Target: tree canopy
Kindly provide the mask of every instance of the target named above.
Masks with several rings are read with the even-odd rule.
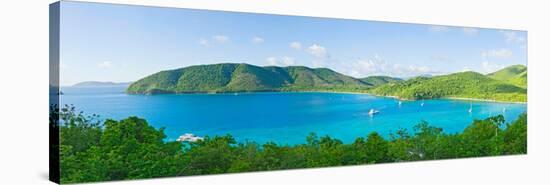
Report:
[[[251,142],[237,142],[231,135],[207,137],[195,143],[166,141],[163,128],[157,129],[149,125],[146,120],[135,117],[118,120],[108,120],[101,122],[95,116],[86,116],[81,113],[75,113],[73,108],[68,107],[61,109],[60,137],[61,183],[68,183],[178,176],[289,169],[382,163],[406,161],[429,160],[500,155],[523,154],[527,153],[527,118],[525,113],[513,122],[506,124],[502,115],[475,121],[461,133],[447,134],[441,128],[430,126],[428,122],[421,121],[410,134],[405,128],[392,133],[387,139],[374,131],[348,144],[329,136],[321,136],[311,133],[302,144],[290,146],[270,142],[262,144]]]

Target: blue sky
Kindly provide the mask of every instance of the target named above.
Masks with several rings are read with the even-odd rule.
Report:
[[[123,82],[134,81],[159,71],[201,64],[209,64],[226,62],[247,63],[262,66],[274,65],[281,66],[299,65],[311,67],[327,67],[344,74],[356,77],[364,77],[374,75],[386,75],[400,77],[408,77],[427,74],[436,75],[469,70],[484,73],[491,72],[510,65],[527,63],[527,32],[521,31],[397,23],[275,15],[151,7],[75,2],[63,2],[61,6],[61,60],[60,65],[61,85],[69,85],[84,81],[104,81]]]

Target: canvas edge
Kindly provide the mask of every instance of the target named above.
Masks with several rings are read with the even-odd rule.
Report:
[[[49,108],[48,106],[49,112],[49,180],[56,183],[60,184],[60,159],[59,136],[59,116],[58,111],[60,90],[59,92],[59,70],[60,48],[60,10],[61,2],[58,1],[49,5]]]

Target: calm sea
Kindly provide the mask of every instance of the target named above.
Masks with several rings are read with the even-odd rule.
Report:
[[[232,134],[238,141],[254,141],[260,143],[271,141],[281,144],[294,144],[305,143],[305,138],[309,133],[314,132],[320,136],[329,135],[346,143],[353,142],[357,137],[364,136],[374,131],[388,137],[390,133],[402,128],[412,131],[413,126],[424,120],[435,126],[443,128],[444,132],[451,133],[460,132],[475,119],[482,119],[494,115],[503,114],[508,122],[514,120],[527,109],[526,104],[497,103],[489,102],[475,102],[443,99],[420,101],[403,101],[400,106],[399,100],[362,94],[324,93],[248,93],[226,94],[189,94],[167,95],[125,95],[123,86],[117,87],[65,87],[61,88],[64,94],[61,98],[61,104],[71,104],[86,114],[98,114],[103,118],[121,119],[131,116],[137,116],[145,119],[156,128],[164,127],[169,140],[173,140],[185,133],[192,133],[199,136]],[[370,109],[379,110],[379,114],[372,116],[368,114]],[[472,113],[468,112],[471,105]]]

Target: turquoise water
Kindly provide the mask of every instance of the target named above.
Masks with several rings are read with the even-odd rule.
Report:
[[[220,94],[138,95],[130,95],[124,94],[124,87],[97,87],[93,88],[75,87],[66,87],[61,89],[64,94],[61,98],[61,104],[73,104],[78,109],[87,114],[99,114],[103,118],[121,119],[130,116],[137,116],[145,119],[156,128],[165,127],[165,132],[169,140],[174,140],[180,135],[187,133],[193,133],[200,136],[209,135],[220,135],[231,134],[239,141],[254,141],[260,143],[271,141],[281,144],[295,144],[304,143],[306,136],[313,131],[319,136],[328,135],[339,139],[346,143],[353,142],[357,137],[364,136],[371,132],[375,131],[387,137],[391,133],[402,127],[412,132],[412,127],[422,120],[428,121],[431,125],[443,128],[444,132],[451,133],[460,132],[475,119],[482,119],[494,115],[503,114],[508,122],[514,120],[527,109],[526,104],[479,102],[472,102],[472,113],[467,112],[470,107],[470,101],[449,100],[445,99],[433,100],[426,100],[421,107],[422,101],[403,101],[400,106],[397,99],[379,97],[363,94],[326,93],[254,93]],[[380,113],[372,117],[368,115],[369,109],[378,109]]]

